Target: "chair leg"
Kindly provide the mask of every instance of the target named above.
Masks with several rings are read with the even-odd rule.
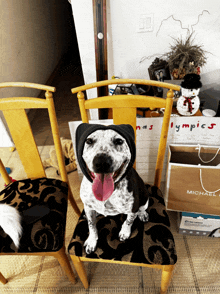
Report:
[[[79,217],[81,214],[81,213],[76,203],[71,190],[69,186],[68,197],[68,199],[70,202],[74,210]]]
[[[75,268],[81,281],[83,284],[84,288],[88,289],[89,285],[86,272],[82,261],[81,262],[80,258],[74,255],[71,255],[71,258],[73,262]]]
[[[174,268],[173,264],[172,266],[171,264],[168,268],[167,265],[162,271],[161,285],[161,289],[160,294],[166,294],[171,280]]]
[[[1,283],[6,284],[8,282],[6,278],[5,280],[5,278],[0,272],[0,282],[3,282]]]
[[[56,259],[57,258],[61,266],[65,272],[71,282],[74,284],[76,283],[75,277],[70,263],[65,251],[65,246],[63,246],[60,250],[53,255]]]

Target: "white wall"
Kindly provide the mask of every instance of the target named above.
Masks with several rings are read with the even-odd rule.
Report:
[[[126,6],[124,1],[120,0],[114,1],[110,1],[110,19],[108,23],[108,29],[112,35],[112,45],[110,48],[113,52],[112,60],[109,60],[109,68],[110,74],[118,75],[123,78],[149,78],[147,69],[155,58],[169,51],[169,45],[173,42],[172,37],[177,38],[186,36],[187,30],[183,28],[188,28],[190,32],[195,31],[195,43],[203,45],[206,51],[210,52],[207,56],[207,63],[202,69],[202,73],[208,72],[220,68],[220,22],[219,18],[220,4],[219,0],[214,0],[210,1],[206,0],[179,1],[147,0],[149,1],[140,0],[134,4],[133,0],[126,0]],[[153,14],[154,18],[154,27],[152,32],[140,33],[136,33],[136,25],[141,14]],[[149,58],[144,61],[140,63],[144,58]]]
[[[188,28],[190,32],[195,31],[195,44],[204,45],[205,50],[211,53],[207,55],[207,63],[201,70],[202,74],[214,71],[220,68],[220,20],[219,16],[220,4],[219,0],[194,0],[178,1],[170,0],[166,1],[162,0],[141,0],[137,1],[129,0],[125,1],[121,0],[112,0],[107,2],[107,19],[108,41],[108,61],[109,79],[113,74],[122,78],[149,78],[148,72],[148,68],[155,59],[169,50],[169,45],[172,44],[172,38],[185,37]],[[81,1],[72,1],[73,12],[80,52],[85,81],[87,83],[96,81],[95,66],[95,59],[94,38],[92,1],[87,0]],[[153,14],[154,18],[153,32],[137,33],[137,23],[141,14]],[[87,96],[91,98],[92,94]]]
[[[77,37],[80,55],[85,84],[87,84],[96,81],[96,71],[95,50],[94,34],[93,13],[93,6],[92,1],[88,0],[84,0],[80,1],[71,0],[72,9]],[[97,92],[95,88],[91,90],[87,91],[87,97],[90,98],[97,96]],[[98,119],[98,111],[94,111],[90,113],[92,119]]]
[[[27,82],[45,84],[62,56],[66,52],[68,45],[68,37],[66,15],[67,10],[70,5],[67,0],[33,0],[29,1],[25,0],[8,0],[6,1],[0,0],[0,39],[1,43],[0,50],[0,82]],[[37,96],[40,91],[38,90],[15,88],[6,88],[0,90],[0,98],[14,96]],[[2,145],[1,141],[5,132],[1,123],[0,128],[0,146]],[[0,118],[4,120],[0,111]]]
[[[67,45],[65,29],[65,12],[66,6],[70,5],[67,0],[61,0],[57,1],[51,0],[34,0],[30,1],[22,0],[17,1],[11,0],[0,1],[0,23],[1,35],[0,58],[0,82],[17,81],[39,83],[45,83],[51,74],[66,49]],[[4,92],[0,91],[0,98],[4,97]],[[14,93],[7,89],[6,93]]]

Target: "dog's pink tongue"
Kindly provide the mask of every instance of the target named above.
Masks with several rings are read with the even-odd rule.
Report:
[[[106,200],[110,197],[114,190],[114,182],[112,176],[109,174],[94,174],[95,178],[93,181],[92,188],[94,194],[97,200],[101,201],[105,201]]]

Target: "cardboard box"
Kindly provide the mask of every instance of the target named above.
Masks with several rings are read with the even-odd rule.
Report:
[[[207,236],[212,237],[220,237],[220,216],[216,216],[210,215],[191,213],[185,212],[180,212],[178,221],[179,223],[179,233],[187,235]]]

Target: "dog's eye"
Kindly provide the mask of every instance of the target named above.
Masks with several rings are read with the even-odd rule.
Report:
[[[114,139],[113,143],[116,145],[122,145],[124,141],[122,139],[118,138]]]
[[[95,141],[91,138],[88,138],[87,137],[86,142],[88,145],[92,145],[94,142]]]

